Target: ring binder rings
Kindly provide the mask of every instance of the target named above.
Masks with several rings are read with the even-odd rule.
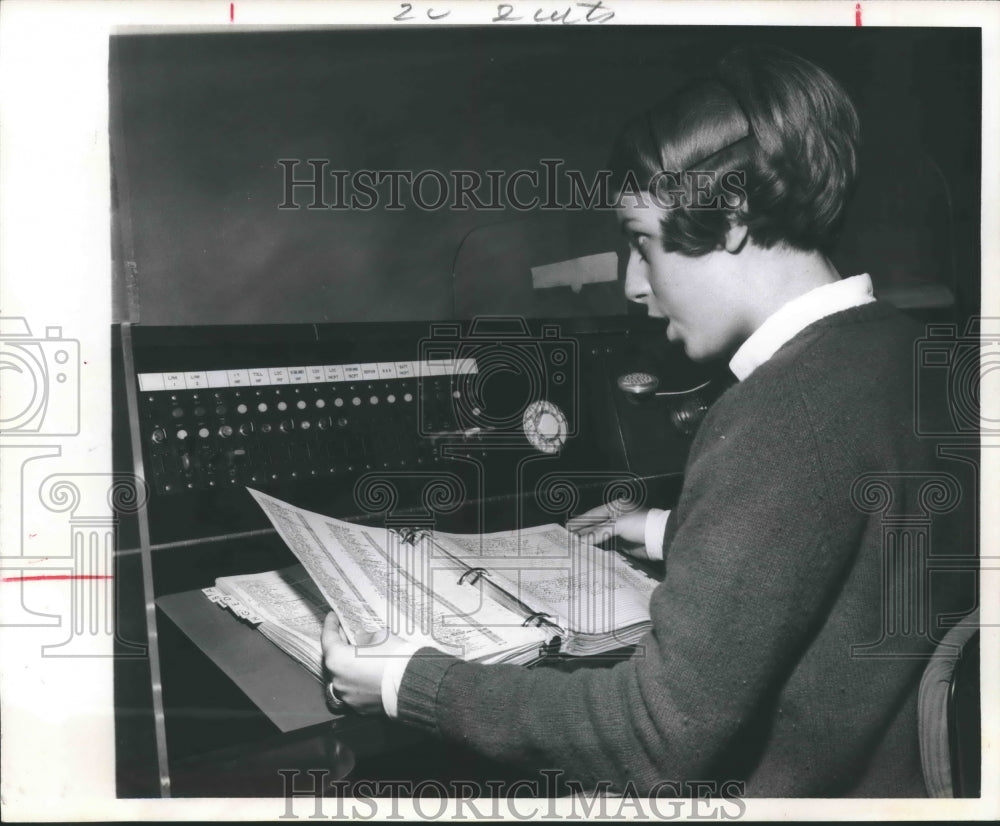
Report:
[[[537,620],[539,625],[544,624],[552,625],[551,621],[551,617],[547,612],[533,612],[526,618],[522,624],[525,627],[529,626],[533,621]]]
[[[458,579],[458,584],[464,584],[467,578],[472,577],[469,581],[469,584],[476,584],[480,578],[488,573],[487,569],[480,567],[474,567],[468,569],[462,573]]]

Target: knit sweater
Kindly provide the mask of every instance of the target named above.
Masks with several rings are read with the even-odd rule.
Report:
[[[691,448],[680,499],[669,518],[664,538],[665,576],[651,598],[652,628],[633,657],[608,669],[553,670],[471,664],[422,648],[406,667],[398,698],[399,718],[460,742],[489,757],[531,768],[555,768],[590,788],[608,780],[614,788],[648,791],[663,781],[742,780],[748,796],[924,796],[917,740],[916,690],[928,653],[934,642],[912,634],[884,637],[883,514],[852,501],[852,485],[865,474],[895,472],[893,513],[921,513],[916,474],[938,473],[933,444],[913,435],[913,344],[920,331],[892,308],[877,302],[831,315],[800,332],[748,378],[726,391],[707,413]],[[957,595],[934,588],[931,619],[941,607],[961,608]],[[882,640],[878,653],[912,656],[866,657],[851,648]],[[950,545],[950,538],[935,529],[933,550]]]

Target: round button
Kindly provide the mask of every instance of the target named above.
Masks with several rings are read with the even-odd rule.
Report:
[[[268,406],[266,402],[260,402],[257,406],[258,411],[262,413],[267,412]]]
[[[334,406],[339,408],[343,406],[345,401],[341,398],[339,397],[334,400]]]
[[[252,422],[247,422],[239,425],[239,432],[244,436],[252,434],[254,430],[254,426]]]
[[[340,427],[345,427],[348,425],[348,421],[345,417],[341,417],[337,419],[337,425]]]
[[[325,400],[323,399],[317,399],[315,403],[315,406],[320,409],[321,409],[325,408],[326,404]]]
[[[331,422],[330,417],[326,417],[319,420],[317,424],[320,430],[326,430],[330,426]]]
[[[294,428],[294,422],[291,420],[283,420],[279,426],[282,432],[286,433],[291,432]]]
[[[163,443],[167,437],[166,432],[161,428],[155,428],[151,435],[151,438],[154,443],[159,444]]]
[[[206,408],[200,405],[194,408],[193,412],[196,417],[203,417],[206,413]]]
[[[209,429],[205,427],[201,427],[198,432],[198,436],[203,439],[208,437],[210,433]]]
[[[411,393],[407,392],[408,393],[405,393],[403,398],[405,403],[406,402],[408,403],[413,401],[413,396]]]
[[[176,432],[176,436],[178,440],[183,440],[187,439],[189,434],[186,430],[182,428]]]
[[[241,414],[241,415],[246,413],[248,409],[246,404],[241,403],[237,407],[237,413]]]
[[[378,396],[374,395],[369,398],[369,403],[372,405],[376,405],[380,402]]]
[[[219,435],[223,438],[228,438],[232,436],[234,431],[232,427],[229,424],[220,426],[218,431]]]
[[[296,406],[298,409],[303,410],[307,407],[307,402],[304,400],[301,400],[297,401]]]
[[[172,409],[171,414],[174,418],[179,418],[183,417],[184,413],[184,409],[180,407],[176,407]]]
[[[362,402],[360,398],[361,397],[353,397],[351,401],[354,406],[360,406]]]
[[[286,411],[288,406],[287,403],[283,401],[279,401],[277,404],[277,409],[280,411]]]
[[[307,420],[303,420],[300,424],[300,428],[303,430],[309,430],[311,426],[311,422]]]
[[[261,432],[266,434],[271,432],[272,428],[271,423],[263,423],[261,426]]]
[[[216,406],[215,413],[220,416],[225,415],[227,411],[226,405],[221,404]]]
[[[387,401],[389,404],[393,404],[396,402],[396,398],[394,394],[389,394],[387,397]]]
[[[460,399],[461,397],[461,392],[457,389],[452,392],[452,397],[455,399]]]

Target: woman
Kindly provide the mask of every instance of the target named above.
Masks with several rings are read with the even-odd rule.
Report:
[[[686,87],[626,125],[613,153],[621,226],[631,242],[625,293],[667,321],[666,335],[695,359],[727,358],[737,381],[711,408],[693,442],[678,505],[670,514],[591,512],[581,524],[607,521],[622,537],[641,542],[644,555],[665,560],[665,578],[651,599],[652,628],[635,656],[609,669],[579,669],[572,673],[464,663],[428,648],[414,653],[397,640],[361,656],[345,642],[331,613],[323,634],[333,696],[360,712],[384,712],[503,761],[561,770],[586,785],[654,791],[665,781],[742,780],[749,796],[923,796],[916,728],[916,690],[931,640],[911,636],[873,658],[859,655],[885,636],[882,515],[858,505],[857,483],[871,474],[915,474],[934,470],[932,447],[913,437],[912,348],[917,331],[893,309],[875,301],[867,274],[842,279],[826,256],[854,179],[859,132],[857,114],[843,90],[821,69],[793,55],[763,48],[729,53],[712,76]],[[915,485],[889,482],[900,502],[914,503]]]

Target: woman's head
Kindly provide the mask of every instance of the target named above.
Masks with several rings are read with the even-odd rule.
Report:
[[[765,249],[781,244],[794,249],[827,251],[833,240],[855,176],[859,126],[855,109],[841,87],[820,68],[803,59],[769,46],[733,50],[720,61],[713,76],[693,82],[631,120],[620,134],[612,154],[611,167],[617,191],[638,187],[666,207],[661,239],[667,251],[699,256],[724,246],[724,236],[734,220],[748,227],[750,242]]]
[[[629,299],[647,305],[651,315],[668,319],[667,337],[683,343],[690,357],[701,360],[731,353],[779,306],[802,292],[839,277],[824,255],[834,236],[855,175],[859,127],[856,113],[845,93],[830,77],[812,63],[772,48],[733,51],[720,62],[716,76],[690,84],[632,120],[621,133],[612,156],[612,170],[619,201],[619,219],[632,247],[626,271],[625,293]]]

